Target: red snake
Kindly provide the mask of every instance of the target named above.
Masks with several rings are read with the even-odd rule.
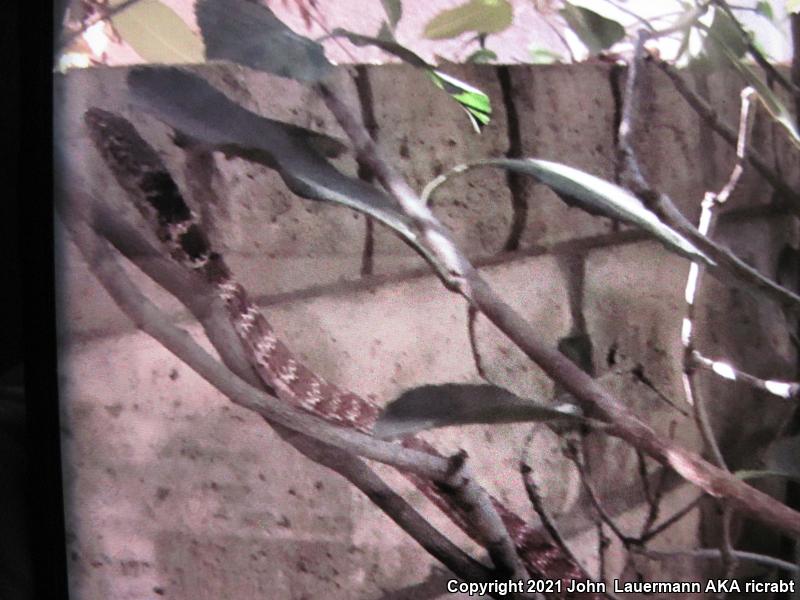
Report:
[[[91,108],[83,115],[90,137],[120,185],[126,190],[137,208],[154,227],[157,235],[175,261],[201,276],[216,289],[226,308],[228,317],[242,344],[250,362],[263,382],[283,400],[332,422],[369,432],[379,413],[379,408],[372,402],[325,380],[296,359],[255,305],[249,299],[243,287],[234,280],[222,256],[213,250],[196,216],[186,203],[172,177],[156,151],[140,136],[131,123],[119,115],[96,108]],[[560,592],[544,593],[547,598],[597,600],[608,597],[601,593],[566,593],[572,581],[586,581],[582,569],[541,533],[528,526],[523,519],[492,497],[494,504],[508,530],[522,560],[532,577],[561,581]],[[476,533],[467,516],[452,501],[445,491],[432,481],[405,473],[408,478],[435,504],[469,535],[476,539]],[[439,455],[436,450],[419,438],[406,438],[404,445]]]

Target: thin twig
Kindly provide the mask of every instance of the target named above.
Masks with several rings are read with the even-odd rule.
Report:
[[[467,311],[468,331],[468,336],[474,364],[478,374],[480,377],[490,383],[492,383],[489,378],[484,366],[483,361],[478,347],[476,331],[476,326],[478,311],[472,305],[468,305]]]
[[[561,549],[565,556],[569,557],[580,569],[583,575],[587,580],[591,580],[591,578],[570,548],[546,509],[537,485],[533,476],[533,471],[527,456],[530,450],[530,444],[533,433],[532,432],[527,436],[523,446],[523,455],[520,461],[519,467],[525,489],[530,502],[535,511],[540,518],[543,526],[555,544]]]
[[[761,378],[754,376],[731,365],[725,361],[711,359],[694,350],[691,355],[692,365],[706,369],[725,379],[744,382],[754,388],[784,399],[791,400],[800,398],[800,383]]]
[[[664,521],[638,538],[642,545],[646,543],[666,530],[690,513],[706,496],[702,494],[697,497]]]
[[[606,511],[595,490],[590,480],[578,450],[572,443],[568,443],[565,448],[564,455],[573,462],[578,470],[581,481],[591,503],[600,518],[626,547],[636,541],[633,537],[628,535],[621,531],[614,520]]]

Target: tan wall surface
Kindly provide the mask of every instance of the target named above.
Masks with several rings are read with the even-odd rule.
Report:
[[[153,340],[134,329],[95,280],[69,240],[61,237],[57,256],[61,347],[60,380],[70,577],[75,599],[372,598],[424,582],[435,563],[367,500],[336,475],[308,461],[274,434],[260,418],[231,404]],[[266,316],[299,357],[329,380],[383,403],[419,384],[479,380],[468,339],[466,304],[423,270],[418,257],[376,224],[371,275],[362,271],[368,232],[364,218],[344,209],[293,198],[276,175],[262,167],[215,155],[215,187],[224,205],[212,207],[216,239],[240,281],[264,307]],[[609,387],[656,428],[698,450],[699,440],[682,397],[680,331],[687,263],[653,242],[627,236],[610,222],[565,206],[545,187],[526,182],[517,201],[528,205],[519,251],[500,255],[514,216],[514,199],[503,172],[482,170],[453,181],[440,191],[433,207],[471,257],[486,264],[486,278],[554,345],[569,335],[589,335],[598,376],[621,364],[641,364],[645,377],[682,410],[676,410],[629,373],[610,376]],[[510,97],[504,99],[497,67],[459,67],[452,73],[489,93],[495,116],[483,135],[475,135],[461,109],[407,66],[368,67],[378,140],[415,189],[456,163],[484,156],[504,156],[509,149],[508,102],[517,110],[522,155],[558,160],[613,180],[615,98],[611,67],[602,65],[509,67]],[[720,187],[732,165],[732,150],[706,130],[663,78],[651,72],[641,150],[647,172],[693,220],[705,189]],[[708,356],[723,356],[761,376],[791,378],[795,358],[782,313],[770,303],[707,277],[701,296],[697,344]],[[70,161],[115,206],[125,199],[80,126],[82,111],[93,105],[123,112],[156,147],[185,189],[182,156],[163,124],[129,109],[122,68],[73,72],[59,81],[65,93],[55,100],[62,124],[55,143],[67,148]],[[448,429],[428,436],[444,451],[465,447],[486,487],[527,518],[535,520],[515,470],[528,426]],[[320,101],[297,84],[240,69],[197,68],[229,96],[258,112],[344,138]],[[737,467],[750,459],[737,450],[781,420],[786,409],[747,388],[700,375],[715,421]],[[477,319],[477,345],[490,379],[521,394],[547,399],[555,392],[552,383],[485,320]],[[723,240],[769,275],[774,275],[779,251],[797,235],[779,215],[727,220],[718,230]],[[580,485],[573,467],[559,454],[557,437],[540,427],[532,440],[539,481],[552,511],[567,523],[579,505]],[[623,479],[635,487],[636,456],[624,445],[593,434],[591,466],[603,494],[618,493]],[[736,116],[736,82],[716,76],[703,84],[729,121]],[[199,339],[203,336],[178,304],[130,268],[143,289]],[[771,190],[750,173],[732,207],[766,204]],[[663,545],[696,543],[697,519],[689,519]],[[588,558],[595,552],[592,529],[574,537],[579,554]],[[382,467],[389,481],[422,506],[420,494]],[[774,132],[761,121],[756,136],[759,147],[772,149]],[[667,506],[679,506],[695,492],[679,487],[667,497]],[[337,166],[355,175],[355,160],[342,158]],[[405,597],[436,597],[412,586]],[[641,507],[622,523],[641,524]],[[358,94],[352,85],[348,99],[360,111]],[[435,522],[451,531],[446,519],[428,510]],[[732,423],[731,412],[754,418]]]

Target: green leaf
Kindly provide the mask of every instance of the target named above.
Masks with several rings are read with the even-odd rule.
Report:
[[[479,133],[482,127],[489,123],[492,111],[490,99],[484,92],[440,71],[431,70],[427,72],[436,85],[445,91],[460,104],[467,114],[475,130]]]
[[[477,50],[467,57],[466,62],[478,64],[487,63],[494,60],[497,60],[497,56],[496,53],[488,49],[482,48]]]
[[[790,14],[800,12],[800,0],[786,0],[785,5],[785,10],[787,14]]]
[[[206,48],[206,58],[210,60],[218,59],[231,61],[254,69],[305,82],[315,82],[325,78],[332,72],[332,66],[325,57],[322,46],[294,32],[281,22],[265,5],[244,0],[196,0],[195,12]]]
[[[303,128],[259,116],[238,105],[203,79],[180,69],[168,68],[138,68],[131,70],[127,79],[134,106],[152,114],[178,132],[222,152],[262,164],[277,171],[289,189],[302,198],[338,203],[371,216],[394,230],[434,265],[438,264],[421,243],[410,222],[393,199],[377,188],[362,181],[344,175],[326,160],[322,151],[334,149],[336,143],[332,138]]]
[[[358,46],[373,45],[399,58],[405,62],[426,71],[436,86],[448,93],[466,112],[476,131],[480,132],[480,128],[490,121],[492,111],[489,97],[483,92],[449,75],[437,70],[418,55],[393,40],[382,39],[363,35],[338,28],[332,31],[330,35],[336,37],[345,37],[352,43]]]
[[[423,34],[427,39],[444,39],[456,37],[467,32],[475,32],[483,34],[498,33],[511,25],[513,17],[513,9],[508,0],[471,0],[455,8],[443,11],[429,21],[425,27]]]
[[[764,17],[770,21],[774,21],[774,15],[772,7],[769,1],[759,1],[756,6],[756,13]]]
[[[573,31],[587,48],[593,56],[610,47],[625,36],[625,28],[617,22],[588,9],[565,2],[565,6],[558,11]]]
[[[199,37],[191,31],[183,20],[173,10],[157,0],[141,0],[111,17],[112,24],[124,41],[128,43],[145,61],[155,63],[190,63],[199,64],[204,62],[203,44]],[[110,8],[122,4],[123,0],[116,0],[110,4]]]
[[[569,206],[577,207],[591,214],[616,219],[643,229],[661,242],[668,249],[695,261],[700,261],[710,265],[716,264],[688,240],[665,224],[636,197],[628,191],[612,183],[561,163],[529,158],[525,159],[487,159],[457,166],[447,173],[436,178],[427,185],[422,194],[422,198],[425,202],[438,187],[455,174],[474,168],[487,167],[499,167],[529,176],[552,189]]]
[[[563,56],[546,48],[530,48],[530,60],[531,64],[551,64],[559,62],[563,60]]]
[[[446,426],[478,424],[495,424],[533,421],[537,422],[568,421],[578,423],[582,422],[579,409],[573,404],[547,405],[519,397],[501,387],[484,384],[451,384],[425,385],[406,391],[388,405],[374,426],[373,433],[378,438],[391,438]]]
[[[393,31],[402,16],[402,5],[401,0],[381,0],[381,3],[388,18],[390,27]]]

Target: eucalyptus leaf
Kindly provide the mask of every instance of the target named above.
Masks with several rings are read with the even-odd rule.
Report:
[[[402,16],[402,5],[401,0],[381,0],[381,3],[388,18],[390,27],[393,31]]]
[[[508,0],[471,0],[455,8],[443,11],[434,17],[425,27],[423,34],[426,38],[436,40],[456,37],[467,32],[475,32],[481,34],[497,33],[509,27],[513,19],[513,9]]]
[[[481,64],[490,62],[498,59],[497,54],[489,49],[482,48],[477,50],[468,56],[466,60],[467,63]]]
[[[196,0],[195,12],[205,45],[205,57],[210,60],[227,60],[254,69],[305,82],[318,82],[332,73],[332,66],[325,57],[322,46],[294,32],[276,17],[272,11],[263,4],[240,0]]]
[[[579,208],[591,214],[616,219],[643,229],[661,242],[668,249],[688,258],[710,265],[716,264],[687,239],[665,224],[636,197],[620,186],[563,164],[544,160],[527,158],[529,159],[488,159],[460,165],[430,182],[423,191],[422,197],[425,202],[438,187],[454,175],[473,168],[488,167],[498,167],[529,176],[551,188],[567,205]]]
[[[565,2],[563,8],[558,11],[576,35],[593,55],[609,48],[614,44],[620,41],[625,35],[625,30],[622,25],[591,10]]]
[[[577,406],[570,404],[548,405],[521,398],[501,387],[485,384],[451,384],[426,385],[408,390],[390,403],[383,412],[373,428],[373,434],[380,438],[391,438],[440,427],[476,424],[495,424],[521,422],[583,422]]]
[[[531,64],[551,64],[559,62],[563,60],[563,57],[557,53],[545,48],[530,48],[530,60]]]
[[[336,144],[333,138],[299,127],[259,116],[237,104],[200,77],[174,67],[141,67],[131,70],[127,79],[134,105],[150,113],[183,135],[228,154],[263,164],[277,171],[291,191],[304,198],[337,203],[366,214],[390,227],[428,260],[437,264],[421,243],[408,218],[401,211],[395,200],[366,182],[344,175],[326,160],[323,151],[335,151]]]
[[[774,21],[774,13],[770,2],[764,0],[757,2],[756,9],[756,13],[762,16],[770,21]]]
[[[199,64],[204,62],[203,44],[200,39],[172,9],[157,0],[141,0],[114,14],[111,18],[112,24],[123,40],[131,46],[145,61],[153,63],[192,63]],[[110,4],[110,9],[120,5],[125,0],[116,0]]]

